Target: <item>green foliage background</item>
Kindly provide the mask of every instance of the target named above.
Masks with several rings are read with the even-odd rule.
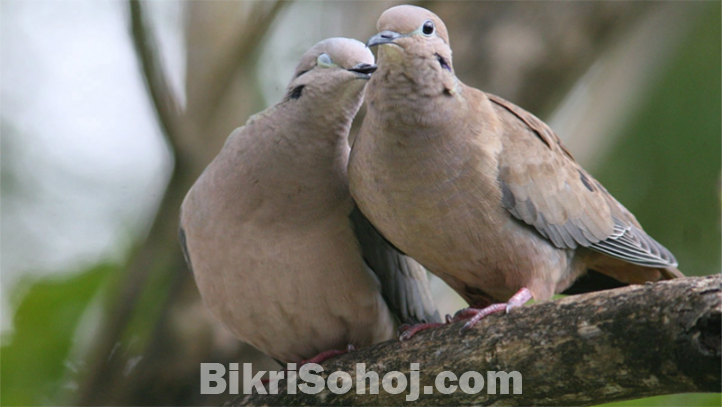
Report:
[[[656,85],[646,97],[646,102],[621,136],[620,141],[612,150],[596,176],[610,192],[634,213],[647,231],[671,250],[677,257],[682,271],[688,275],[706,275],[720,272],[720,175],[721,128],[720,73],[720,3],[709,3],[709,10],[692,29]]]

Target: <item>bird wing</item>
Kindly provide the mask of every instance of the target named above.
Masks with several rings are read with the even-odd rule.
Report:
[[[381,283],[383,296],[391,310],[401,323],[434,322],[440,322],[440,317],[432,297],[425,269],[417,262],[399,251],[376,230],[356,205],[350,216],[365,261],[378,277]]]
[[[506,130],[502,137],[503,148],[499,160],[499,181],[502,192],[502,204],[512,215],[530,225],[559,248],[587,247],[610,256],[630,263],[648,267],[677,267],[677,262],[672,253],[645,233],[633,215],[623,206],[597,181],[578,164],[562,144],[560,139],[544,122],[525,110],[495,95],[487,94]]]

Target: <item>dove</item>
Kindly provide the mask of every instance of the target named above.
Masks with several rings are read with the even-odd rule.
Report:
[[[179,237],[205,306],[233,335],[282,363],[319,362],[350,347],[361,347],[394,338],[397,323],[439,319],[431,296],[425,271],[419,264],[399,253],[381,237],[356,208],[348,190],[347,165],[349,150],[348,136],[352,121],[362,103],[364,87],[376,68],[372,52],[361,42],[343,37],[320,41],[303,55],[281,102],[249,118],[245,125],[232,132],[222,149],[190,189],[182,204]]]
[[[447,28],[437,15],[421,7],[403,5],[387,9],[377,21],[378,34],[371,37],[366,45],[378,48],[377,69],[366,88],[367,113],[352,147],[348,169],[351,193],[363,214],[389,242],[442,279],[471,305],[457,314],[454,320],[467,319],[464,331],[486,316],[520,306],[532,298],[543,302],[570,287],[579,277],[588,290],[682,277],[672,253],[644,232],[636,218],[575,161],[552,130],[532,114],[499,97],[465,85],[455,76]]]

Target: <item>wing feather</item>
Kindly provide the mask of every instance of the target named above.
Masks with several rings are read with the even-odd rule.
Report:
[[[434,322],[442,322],[432,297],[425,269],[416,261],[402,253],[384,238],[370,223],[356,206],[350,216],[365,260],[367,264],[379,278],[382,288],[382,293],[389,307],[401,323]]]
[[[530,113],[497,96],[487,94],[507,132],[502,135],[504,148],[499,160],[499,181],[502,193],[502,205],[515,217],[532,226],[558,248],[571,249],[583,246],[639,266],[662,268],[677,267],[677,262],[671,252],[644,232],[632,214],[610,195],[592,176],[582,169],[562,144],[559,138],[547,125]]]

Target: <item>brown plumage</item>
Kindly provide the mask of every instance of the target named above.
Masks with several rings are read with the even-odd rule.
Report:
[[[507,300],[524,287],[539,301],[565,290],[590,268],[627,284],[681,277],[674,255],[645,233],[637,220],[576,162],[551,129],[532,114],[499,97],[468,87],[455,77],[447,31],[442,21],[432,12],[415,6],[397,6],[382,13],[377,24],[380,33],[370,38],[368,46],[379,45],[378,66],[366,90],[367,114],[352,149],[349,167],[350,189],[360,209],[389,241],[443,279],[475,308]]]
[[[360,347],[393,338],[395,323],[437,319],[424,269],[412,260],[394,250],[370,225],[356,208],[349,194],[346,173],[349,149],[347,138],[352,120],[362,102],[364,85],[375,68],[373,54],[361,43],[352,39],[335,38],[320,42],[305,53],[281,102],[250,118],[246,124],[231,134],[222,150],[195,183],[183,202],[180,233],[181,241],[205,305],[235,336],[281,362],[299,362],[329,350],[344,350],[349,344]]]

